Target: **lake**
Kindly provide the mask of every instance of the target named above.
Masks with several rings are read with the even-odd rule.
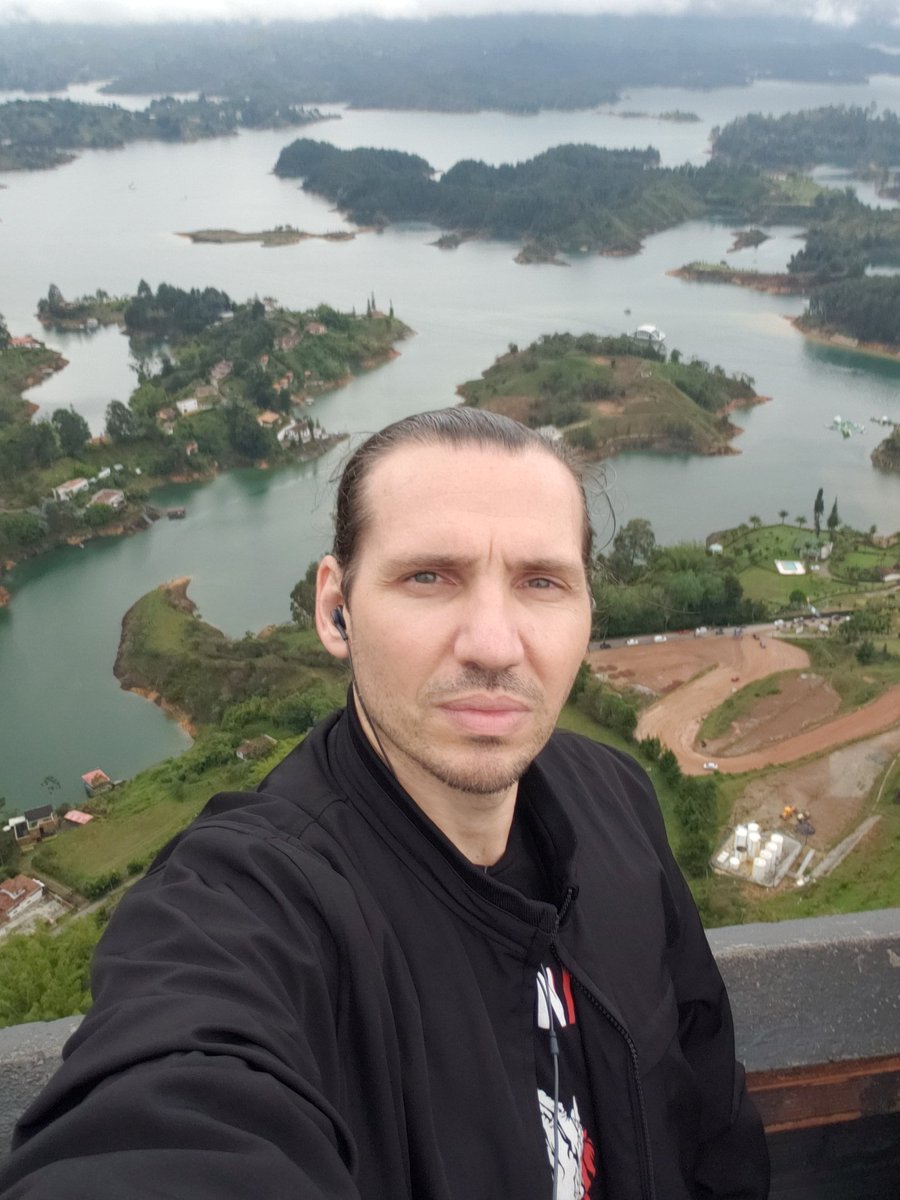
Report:
[[[868,456],[881,435],[869,418],[884,413],[900,420],[900,365],[806,343],[785,319],[804,310],[803,299],[688,283],[666,273],[695,258],[780,270],[797,247],[797,228],[778,228],[764,245],[729,255],[731,227],[700,220],[650,238],[641,254],[628,258],[575,257],[565,266],[516,266],[514,243],[470,242],[449,253],[431,246],[439,230],[402,225],[340,243],[312,240],[286,247],[194,245],[177,233],[200,228],[264,229],[283,222],[316,233],[348,227],[326,202],[271,174],[279,151],[295,134],[283,129],[179,146],[141,142],[116,151],[89,152],[57,171],[0,174],[0,309],[14,334],[41,333],[33,312],[52,281],[70,298],[101,287],[112,293],[132,293],[139,282],[221,287],[236,299],[268,295],[299,310],[324,301],[340,309],[363,308],[370,292],[416,331],[399,358],[316,401],[313,412],[327,429],[356,436],[413,411],[454,403],[457,384],[478,374],[508,347],[554,331],[618,333],[648,322],[665,329],[669,346],[751,376],[771,402],[735,417],[744,430],[731,457],[629,455],[610,461],[593,503],[601,544],[611,538],[616,522],[646,516],[662,541],[697,537],[755,514],[774,522],[780,508],[809,517],[818,487],[852,525],[889,529],[900,525],[900,480],[872,469]],[[50,799],[78,799],[80,773],[96,767],[124,776],[184,748],[186,736],[154,706],[120,690],[112,674],[122,614],[141,594],[169,577],[191,575],[191,593],[204,617],[233,635],[287,618],[290,587],[328,546],[332,475],[346,454],[346,443],[317,462],[272,472],[240,471],[199,486],[165,489],[160,501],[187,505],[186,521],[159,523],[143,535],[70,548],[19,567],[11,576],[12,606],[0,615],[0,790],[12,810],[45,800],[47,775],[63,785]],[[302,132],[342,146],[391,146],[423,155],[440,171],[464,156],[496,163],[526,158],[562,142],[583,141],[612,146],[657,145],[665,163],[703,162],[710,128],[747,111],[782,112],[838,101],[900,108],[900,78],[878,76],[867,85],[841,87],[775,83],[697,93],[676,89],[633,90],[617,108],[654,114],[676,108],[697,112],[701,122],[685,124],[588,112],[515,115],[352,112]],[[93,334],[47,334],[71,365],[29,395],[46,412],[72,403],[99,432],[110,399],[125,400],[134,385],[127,340],[112,328]],[[827,428],[836,414],[865,425],[865,434],[845,440]]]

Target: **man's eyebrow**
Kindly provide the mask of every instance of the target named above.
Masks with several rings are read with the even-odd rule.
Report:
[[[389,576],[409,574],[427,570],[467,570],[478,562],[478,556],[454,555],[442,550],[431,553],[427,551],[392,558],[383,563],[382,574]],[[513,569],[518,572],[552,575],[565,577],[583,574],[583,564],[580,558],[569,559],[553,557],[527,557],[512,563]]]

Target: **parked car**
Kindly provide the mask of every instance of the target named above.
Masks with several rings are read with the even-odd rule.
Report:
[[[634,646],[639,644],[639,640],[636,638],[630,638],[625,642],[626,646]]]
[[[654,643],[666,643],[667,639],[666,635],[661,635],[657,634],[659,635],[655,635],[653,639]]]
[[[709,760],[704,762],[703,766],[705,770],[714,771],[719,771],[718,763],[713,760]]]

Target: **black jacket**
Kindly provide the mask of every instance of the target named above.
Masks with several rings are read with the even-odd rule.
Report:
[[[378,785],[346,714],[324,721],[251,795],[219,795],[122,902],[97,950],[93,1008],[67,1047],[64,1065],[20,1123],[15,1150],[0,1178],[3,1198],[116,1200],[176,1196],[192,1200],[263,1197],[395,1200],[550,1200],[550,1172],[535,1090],[534,975],[550,955],[571,972],[592,1097],[604,1198],[622,1200],[766,1196],[768,1168],[762,1132],[736,1065],[728,1000],[686,886],[669,850],[652,786],[632,760],[575,735],[556,733],[522,780],[520,790],[556,902],[531,901],[469,864],[412,802]]]

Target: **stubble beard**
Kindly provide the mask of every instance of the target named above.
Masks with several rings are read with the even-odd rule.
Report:
[[[490,796],[503,793],[517,783],[551,735],[555,722],[548,720],[544,707],[544,695],[539,687],[521,680],[511,671],[492,672],[470,667],[450,682],[432,684],[425,690],[424,699],[428,706],[439,705],[442,699],[452,699],[468,691],[499,691],[528,701],[537,722],[528,741],[510,761],[503,756],[511,752],[504,738],[491,735],[473,735],[463,738],[445,755],[430,752],[423,735],[403,721],[396,722],[390,713],[364,707],[369,723],[373,726],[387,756],[398,755],[449,788],[472,796]],[[455,760],[468,748],[472,758],[463,765]]]

